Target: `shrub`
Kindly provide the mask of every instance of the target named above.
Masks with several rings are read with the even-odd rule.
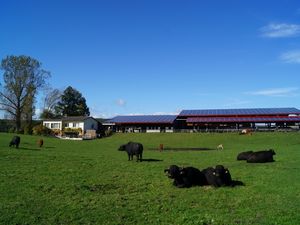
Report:
[[[31,127],[29,126],[25,126],[23,129],[24,134],[26,134],[29,135],[27,134],[32,135],[33,131]]]
[[[46,127],[41,124],[34,126],[33,129],[33,134],[36,135],[41,135],[45,136],[52,135],[55,133],[52,130]]]
[[[77,136],[82,134],[82,129],[80,128],[66,128],[63,130],[63,134],[67,136]]]
[[[9,134],[10,133],[14,133],[15,132],[15,128],[13,127],[12,127],[8,129]]]

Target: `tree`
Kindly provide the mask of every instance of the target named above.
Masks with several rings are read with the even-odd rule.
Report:
[[[86,104],[86,100],[79,91],[78,91],[70,86],[64,90],[64,91],[61,97],[61,102],[60,100],[55,108],[56,112],[57,115],[64,116],[89,116],[90,114],[89,109]]]
[[[62,91],[58,90],[60,89],[54,89],[50,88],[46,90],[46,94],[44,99],[44,103],[43,110],[40,116],[40,118],[45,119],[52,119],[56,117],[55,110],[55,108],[60,100],[61,100],[62,95]]]
[[[15,120],[16,132],[20,131],[21,125],[22,117],[25,117],[28,122],[32,121],[32,117],[34,113],[34,105],[36,96],[40,88],[46,84],[46,79],[50,77],[50,73],[46,71],[41,68],[41,63],[37,60],[28,56],[20,55],[22,56],[8,56],[2,60],[0,69],[4,70],[3,78],[4,84],[0,91],[0,109],[4,110]]]

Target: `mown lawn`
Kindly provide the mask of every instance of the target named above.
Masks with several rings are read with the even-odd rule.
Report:
[[[300,133],[256,133],[251,136],[241,136],[235,133],[225,134],[118,134],[108,138],[89,141],[74,141],[60,140],[53,138],[44,138],[45,146],[41,149],[36,146],[39,137],[21,135],[21,144],[19,150],[7,147],[13,134],[0,133],[0,224],[49,224],[53,225],[60,224],[174,224],[223,224],[227,225],[236,224],[288,224],[295,225],[300,223]],[[173,163],[182,166],[193,166],[203,169],[207,167],[222,164],[229,168],[233,179],[243,181],[246,186],[220,188],[204,187],[194,187],[187,189],[179,189],[173,186],[171,181],[165,175],[163,170]],[[277,154],[275,158],[276,162],[264,164],[248,164],[244,162],[236,161],[236,156],[239,152],[247,150],[259,150],[273,148]],[[118,146],[131,140],[143,143],[144,147],[144,162],[127,161],[126,153],[117,151]],[[160,152],[155,150],[162,142],[165,147],[191,147],[214,148],[221,143],[225,146],[223,151],[166,151]]]

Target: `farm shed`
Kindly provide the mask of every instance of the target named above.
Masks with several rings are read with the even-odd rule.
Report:
[[[116,132],[143,132],[148,133],[169,132],[173,132],[174,128],[174,122],[177,116],[175,115],[140,115],[136,116],[117,116],[111,119],[102,124],[105,125],[111,128]]]
[[[299,129],[300,119],[300,110],[293,108],[252,108],[248,109],[219,109],[197,110],[185,110],[181,111],[177,118],[178,123],[180,129],[191,129],[196,131],[207,130],[221,130],[228,129],[237,130],[246,128],[250,128],[258,130],[261,129],[288,129],[292,128]]]

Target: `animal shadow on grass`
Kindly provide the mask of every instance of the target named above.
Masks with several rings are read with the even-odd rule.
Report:
[[[142,161],[147,162],[160,162],[164,160],[156,159],[148,158],[150,159],[142,159]]]
[[[18,150],[23,150],[36,151],[41,151],[41,149],[34,148],[20,147],[19,146]]]

